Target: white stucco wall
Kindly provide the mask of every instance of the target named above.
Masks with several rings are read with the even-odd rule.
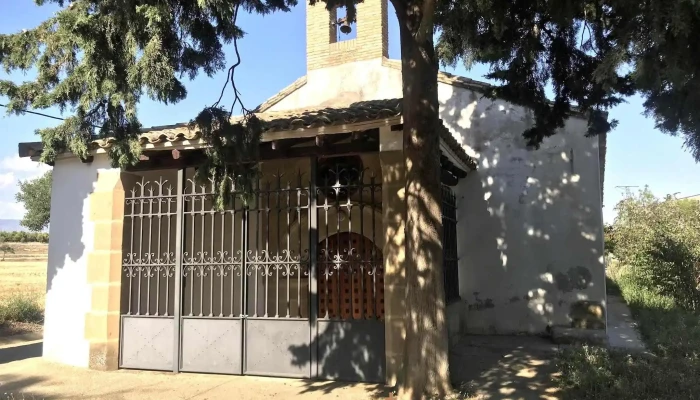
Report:
[[[343,106],[359,101],[368,100],[387,99],[401,97],[402,89],[400,72],[394,69],[383,67],[380,59],[344,64],[334,67],[308,71],[306,84],[270,108],[269,111],[276,111],[319,106]]]
[[[81,163],[77,158],[68,158],[57,160],[53,170],[53,178],[51,202],[51,215],[49,252],[48,259],[43,351],[43,356],[52,361],[84,367],[88,367],[89,355],[89,344],[85,337],[85,317],[91,306],[91,289],[87,281],[87,255],[93,248],[94,235],[93,224],[89,219],[90,211],[89,195],[97,178],[98,171],[111,168],[105,155],[96,156],[92,163]]]
[[[449,307],[451,329],[471,333],[539,333],[554,325],[570,325],[573,306],[591,303],[605,306],[602,226],[602,207],[599,174],[598,138],[585,138],[586,120],[572,117],[560,134],[546,140],[538,150],[526,148],[522,132],[533,123],[528,112],[522,108],[499,101],[491,101],[465,88],[438,83],[441,118],[467,152],[477,160],[480,169],[462,181],[456,189],[458,197],[458,245],[460,261],[460,303]],[[273,106],[274,111],[319,106],[343,106],[359,101],[402,97],[400,70],[384,66],[379,59],[348,64],[309,72],[306,84]]]
[[[587,122],[580,118],[570,119],[561,133],[545,140],[540,149],[527,149],[521,133],[533,123],[525,109],[499,101],[486,100],[467,90],[441,84],[439,88],[442,119],[468,152],[478,160],[478,170],[462,180],[456,189],[458,197],[458,241],[460,292],[463,302],[461,330],[472,333],[542,333],[549,326],[569,326],[583,302],[590,301],[604,306],[605,299],[602,227],[602,205],[599,178],[598,139],[585,137]]]

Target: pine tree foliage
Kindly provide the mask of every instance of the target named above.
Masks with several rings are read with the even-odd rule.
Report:
[[[700,60],[700,4],[692,0],[566,0],[556,1],[496,0],[391,0],[397,13],[401,36],[404,94],[404,152],[407,168],[406,205],[406,256],[407,301],[432,318],[418,318],[407,305],[406,355],[410,353],[402,391],[413,398],[423,398],[425,394],[444,393],[449,385],[446,363],[444,309],[441,305],[439,192],[438,178],[437,138],[429,135],[437,122],[437,59],[448,65],[486,63],[491,67],[489,77],[501,83],[485,92],[487,96],[498,97],[533,110],[535,125],[522,133],[533,147],[558,131],[569,116],[578,111],[588,113],[588,135],[608,132],[617,122],[608,120],[606,111],[636,92],[644,96],[646,113],[655,120],[659,130],[682,137],[696,159],[700,162]],[[23,83],[0,79],[0,94],[9,98],[9,112],[56,107],[72,115],[58,126],[38,131],[44,145],[42,161],[52,163],[60,152],[69,151],[86,160],[94,139],[107,137],[115,139],[109,153],[114,166],[124,167],[138,163],[141,148],[137,139],[141,129],[137,109],[144,96],[169,105],[187,97],[185,82],[203,73],[210,76],[226,68],[224,46],[233,42],[237,61],[229,67],[220,97],[193,117],[189,128],[199,130],[207,143],[205,163],[196,172],[200,182],[211,182],[217,194],[215,204],[221,207],[230,202],[232,189],[250,194],[257,177],[258,146],[265,126],[240,100],[234,72],[242,61],[235,42],[245,34],[236,23],[239,12],[264,14],[289,10],[298,0],[74,0],[35,0],[37,4],[56,3],[62,10],[32,30],[0,35],[0,64],[6,72],[36,70],[36,77]],[[350,23],[356,19],[356,0],[310,0],[311,4],[322,1],[328,9],[344,5]],[[425,290],[427,279],[416,271],[430,272],[430,290]],[[227,91],[234,101],[221,103]],[[437,32],[437,46],[433,46],[433,31]],[[436,215],[430,225],[420,225]]]
[[[442,30],[437,46],[442,62],[453,65],[462,60],[469,66],[473,63],[486,63],[492,67],[488,77],[503,83],[486,94],[532,108],[537,125],[524,133],[531,145],[538,145],[544,138],[554,134],[576,107],[589,114],[589,134],[593,135],[611,130],[617,121],[608,121],[604,112],[631,94],[640,93],[645,99],[644,107],[647,115],[654,118],[657,128],[666,133],[683,135],[686,146],[700,162],[700,62],[695,55],[700,51],[700,3],[688,0],[649,0],[645,1],[619,0],[554,1],[542,2],[495,0],[453,0],[438,3],[436,23]],[[553,100],[546,97],[548,87],[553,91]]]
[[[243,32],[235,23],[239,11],[264,14],[276,11],[288,11],[296,0],[182,0],[160,1],[138,0],[78,0],[70,3],[62,0],[36,0],[37,4],[56,3],[63,9],[34,29],[0,36],[0,63],[6,72],[37,70],[36,79],[21,83],[0,79],[0,94],[9,97],[8,112],[19,113],[26,109],[44,109],[55,105],[74,114],[58,126],[37,131],[44,145],[41,161],[52,164],[60,152],[69,151],[82,159],[87,158],[92,140],[109,137],[116,140],[108,152],[115,167],[124,167],[138,163],[141,147],[137,140],[141,127],[137,115],[137,106],[143,96],[168,104],[180,101],[187,96],[184,80],[195,78],[200,72],[210,76],[225,68],[224,45],[242,37]],[[243,155],[259,139],[262,127],[260,123],[234,127],[230,119],[234,107],[225,116],[217,101],[216,107],[208,107],[193,120],[193,129],[198,129],[214,148],[207,150],[209,178],[216,180],[217,187],[225,188],[223,176],[229,174],[229,181],[243,182],[242,178],[226,162],[242,165],[245,160],[229,158]],[[230,82],[237,97],[232,67],[229,71]],[[252,118],[246,117],[235,124],[249,122]],[[241,133],[249,135],[244,139],[237,139]],[[241,107],[245,116],[251,113]],[[238,143],[245,146],[233,150]]]
[[[645,97],[645,110],[663,132],[683,135],[687,146],[700,161],[700,89],[700,63],[693,57],[700,49],[700,5],[689,0],[673,1],[650,0],[642,3],[629,0],[602,0],[547,2],[513,2],[505,0],[456,0],[439,2],[434,24],[439,35],[437,53],[444,64],[481,62],[491,65],[489,77],[503,83],[485,93],[532,109],[536,124],[523,134],[534,147],[563,126],[565,120],[577,110],[589,113],[589,135],[610,131],[618,122],[609,120],[604,112],[637,91]],[[60,152],[69,151],[84,159],[88,156],[91,141],[102,136],[117,139],[109,151],[113,165],[123,167],[137,163],[141,149],[136,138],[141,128],[136,109],[143,96],[166,103],[174,103],[186,98],[185,81],[203,73],[210,76],[225,68],[224,46],[245,34],[235,22],[239,11],[261,13],[288,11],[297,0],[79,0],[69,3],[63,0],[36,0],[37,4],[56,3],[63,9],[34,29],[0,36],[0,63],[6,72],[36,68],[37,78],[23,83],[0,79],[0,94],[9,97],[9,112],[20,113],[25,109],[42,109],[55,106],[73,113],[62,125],[37,131],[45,145],[41,160],[50,164]],[[216,181],[216,186],[224,190],[230,185],[251,186],[255,152],[249,152],[261,136],[263,125],[239,102],[243,118],[231,120],[238,98],[234,80],[235,64],[227,75],[236,99],[228,113],[217,102],[192,120],[191,128],[200,130],[210,145],[207,164],[200,174]],[[349,20],[355,20],[355,0],[327,1],[326,7],[346,6]],[[549,87],[554,98],[546,96]]]

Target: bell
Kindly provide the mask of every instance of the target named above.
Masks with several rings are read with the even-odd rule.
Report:
[[[352,32],[352,28],[345,17],[344,18],[340,18],[337,23],[341,32],[346,35]]]

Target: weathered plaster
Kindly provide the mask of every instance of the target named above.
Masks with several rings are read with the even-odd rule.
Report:
[[[532,123],[529,114],[522,109],[502,102],[480,99],[473,93],[440,86],[443,119],[464,145],[467,152],[479,160],[479,169],[460,183],[458,193],[461,198],[458,217],[459,221],[460,291],[463,300],[469,304],[462,322],[464,331],[476,333],[544,332],[547,326],[566,326],[575,324],[578,318],[570,312],[572,304],[582,300],[595,301],[604,307],[605,294],[602,255],[602,205],[600,200],[598,139],[585,137],[586,123],[583,119],[570,119],[561,133],[545,141],[539,150],[527,149],[520,133]],[[520,296],[526,301],[512,301]],[[598,313],[604,321],[602,308]],[[587,325],[601,327],[602,323]]]
[[[381,58],[372,60],[345,64],[334,67],[309,71],[307,75],[307,83],[270,108],[269,111],[277,111],[316,106],[345,106],[360,101],[366,100],[387,99],[401,97],[401,81],[400,72],[393,69],[382,67]]]
[[[90,311],[92,302],[92,291],[88,279],[88,254],[93,250],[95,233],[94,224],[90,218],[91,209],[98,205],[90,203],[90,195],[93,191],[99,171],[111,170],[106,155],[96,157],[92,164],[83,164],[76,158],[64,158],[57,161],[54,167],[52,188],[50,237],[47,273],[46,303],[44,331],[43,356],[52,361],[83,367],[88,367],[90,344],[85,336],[86,322],[86,314]]]

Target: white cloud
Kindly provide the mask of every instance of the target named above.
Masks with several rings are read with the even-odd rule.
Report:
[[[14,173],[12,172],[9,172],[5,173],[0,173],[0,189],[15,185],[17,182],[17,180]]]
[[[24,215],[26,211],[23,204],[9,201],[0,201],[0,219],[21,219]]]
[[[18,155],[3,158],[0,162],[0,172],[15,172],[19,175],[21,175],[23,179],[32,179],[41,175],[47,171],[51,170],[51,167],[45,164],[32,161],[29,157],[20,158]]]
[[[25,209],[22,203],[15,202],[15,195],[18,191],[18,181],[35,179],[51,169],[48,165],[32,161],[30,158],[21,158],[18,155],[5,157],[0,160],[0,219],[21,219],[25,213]]]

